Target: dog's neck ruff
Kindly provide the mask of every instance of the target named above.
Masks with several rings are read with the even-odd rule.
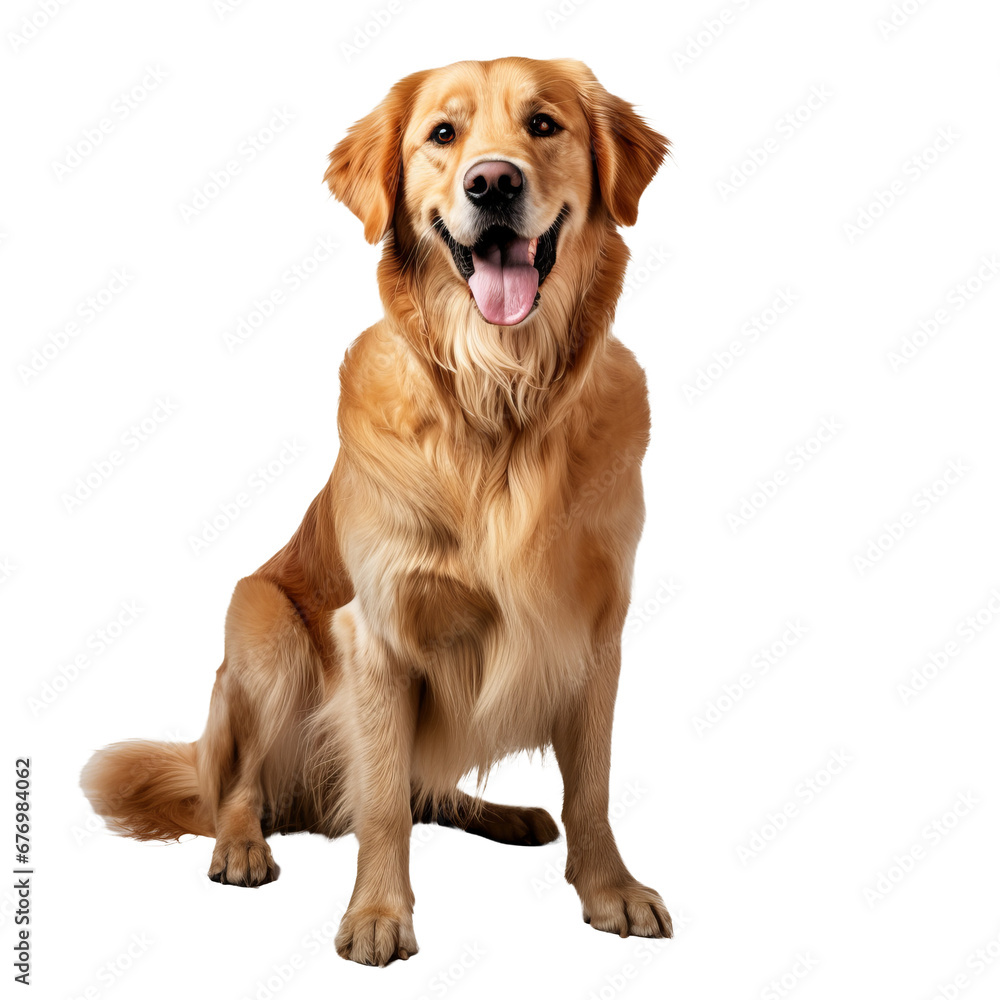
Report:
[[[594,358],[610,330],[629,254],[616,230],[609,228],[595,257],[593,272],[580,279],[578,292],[547,280],[541,304],[524,322],[514,326],[493,325],[484,319],[467,287],[458,284],[451,273],[420,254],[397,253],[394,236],[387,241],[379,269],[379,284],[387,318],[431,368],[436,378],[453,394],[469,425],[493,439],[510,433],[511,429],[542,431],[560,419],[579,396]]]

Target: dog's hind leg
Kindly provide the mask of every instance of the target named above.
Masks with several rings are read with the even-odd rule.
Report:
[[[251,887],[256,887],[276,880],[280,871],[263,836],[260,819],[262,805],[259,784],[253,779],[251,768],[237,771],[234,783],[220,804],[217,817],[217,837],[209,871],[209,878],[219,883]]]
[[[540,846],[551,842],[559,838],[559,830],[551,815],[544,809],[536,807],[521,807],[487,802],[457,790],[436,806],[429,802],[421,807],[414,801],[413,822],[430,823],[453,827],[500,843],[527,846]]]
[[[261,577],[247,577],[237,584],[226,620],[226,658],[216,677],[206,731],[199,743],[199,771],[202,785],[215,806],[216,843],[208,875],[214,882],[253,887],[273,881],[279,873],[263,834],[261,820],[266,810],[272,817],[288,804],[276,801],[273,786],[299,773],[303,721],[318,692],[320,672],[318,660],[303,623],[291,601],[277,585]]]

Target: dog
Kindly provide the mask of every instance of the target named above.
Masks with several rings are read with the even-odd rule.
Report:
[[[386,315],[351,343],[340,370],[339,451],[332,474],[287,545],[235,588],[226,619],[224,660],[216,675],[205,732],[194,744],[127,741],[99,750],[84,768],[80,785],[112,830],[144,840],[195,834],[216,838],[208,876],[224,885],[261,886],[279,875],[266,838],[277,832],[355,833],[359,843],[356,885],[334,942],[341,957],[377,966],[417,953],[408,865],[412,823],[437,822],[508,844],[543,845],[560,835],[547,811],[484,802],[481,785],[496,762],[517,751],[553,748],[563,777],[567,873],[591,926],[625,936],[670,937],[673,925],[660,895],[631,876],[616,845],[608,817],[612,720],[635,553],[645,516],[640,469],[650,427],[645,374],[633,355],[610,331],[629,255],[617,227],[635,224],[639,201],[670,145],[577,60],[502,59],[460,63],[407,76],[332,150],[325,179],[333,195],[361,220],[368,243],[384,243],[377,280]],[[477,795],[457,788],[475,770]]]

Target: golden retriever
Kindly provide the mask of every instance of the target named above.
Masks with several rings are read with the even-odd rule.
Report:
[[[669,144],[577,61],[509,58],[453,65],[408,76],[334,148],[325,178],[333,194],[361,219],[368,242],[385,241],[377,278],[386,316],[352,342],[340,371],[339,452],[332,474],[286,546],[236,587],[226,619],[224,660],[217,673],[205,732],[195,744],[125,741],[96,753],[81,775],[84,791],[112,829],[140,839],[172,839],[189,832],[216,838],[208,876],[220,883],[257,887],[278,877],[266,837],[277,832],[314,831],[332,838],[352,831],[360,841],[356,885],[335,941],[339,955],[379,966],[416,953],[408,862],[412,823],[443,823],[505,843],[543,845],[559,835],[545,810],[493,804],[457,789],[461,778],[475,769],[480,785],[495,762],[522,749],[553,747],[563,776],[568,881],[576,887],[588,923],[619,935],[671,936],[671,919],[659,895],[632,877],[618,851],[608,818],[612,720],[634,557],[644,518],[640,465],[650,435],[645,375],[632,354],[610,331],[629,255],[616,227],[635,224],[639,198],[663,160]]]

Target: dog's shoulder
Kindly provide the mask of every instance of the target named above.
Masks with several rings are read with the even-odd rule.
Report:
[[[383,321],[365,330],[349,347],[340,369],[341,398],[340,413],[342,428],[345,421],[361,420],[409,439],[428,421],[428,409],[433,409],[438,394],[429,371],[400,335]]]
[[[633,351],[614,335],[609,335],[607,339],[607,348],[606,353],[607,365],[605,377],[610,391],[626,392],[630,398],[647,400],[646,374]]]
[[[581,410],[587,414],[589,426],[587,436],[595,440],[614,443],[617,450],[626,449],[641,458],[648,444],[650,425],[650,412],[646,376],[634,353],[616,337],[609,336],[599,362],[591,372],[588,390],[581,402]]]

